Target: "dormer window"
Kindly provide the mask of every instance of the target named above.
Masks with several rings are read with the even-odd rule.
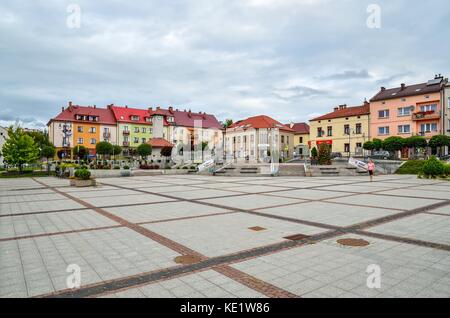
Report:
[[[139,116],[135,115],[132,115],[131,118],[131,120],[135,121],[139,121]]]
[[[151,123],[152,121],[152,117],[146,117],[145,121],[146,119],[146,123],[147,122]]]
[[[170,116],[168,118],[167,116],[167,121],[171,123],[175,122],[174,121],[174,117]]]

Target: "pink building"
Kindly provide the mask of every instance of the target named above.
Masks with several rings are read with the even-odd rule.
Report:
[[[408,86],[404,84],[396,88],[387,89],[383,87],[370,101],[370,110],[371,114],[370,123],[370,134],[373,138],[384,139],[393,136],[409,137],[415,135],[425,136],[428,139],[437,134],[443,134],[442,121],[442,109],[444,109],[441,93],[442,88],[445,84],[445,79],[441,76],[436,76],[434,79],[424,83]]]

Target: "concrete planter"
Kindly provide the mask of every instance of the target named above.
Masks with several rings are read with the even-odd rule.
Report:
[[[71,179],[70,182],[70,186],[81,187],[86,187],[95,186],[96,184],[96,183],[95,179],[82,180],[78,179]]]
[[[131,170],[121,170],[120,173],[121,177],[127,177],[131,176]]]

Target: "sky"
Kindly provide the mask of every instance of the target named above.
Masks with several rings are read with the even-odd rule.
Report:
[[[160,106],[212,113],[220,120],[231,118],[237,120],[263,113],[285,123],[306,121],[318,115],[332,111],[339,104],[360,105],[374,96],[382,86],[389,87],[425,82],[439,73],[449,77],[450,73],[448,32],[450,17],[450,5],[447,0],[410,1],[404,0],[174,0],[159,1],[139,0],[80,1],[51,0],[1,0],[0,5],[0,125],[8,125],[17,121],[28,128],[45,128],[46,123],[71,101],[75,104],[104,106],[111,104],[142,108]],[[381,11],[379,17],[370,8],[375,3]]]

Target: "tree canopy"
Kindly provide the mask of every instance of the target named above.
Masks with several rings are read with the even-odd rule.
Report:
[[[2,153],[4,157],[4,161],[8,164],[18,166],[21,172],[23,165],[35,162],[39,157],[39,149],[33,138],[29,135],[25,133],[20,127],[13,129],[13,127],[9,127],[8,132],[8,138],[2,149]]]
[[[139,145],[137,149],[138,154],[144,159],[145,158],[150,155],[151,155],[152,151],[152,146],[148,144],[144,143],[144,144]]]
[[[74,147],[73,152],[74,156],[75,156],[79,159],[84,159],[88,153],[88,149],[86,147],[79,145],[78,145]]]
[[[161,156],[166,157],[170,157],[172,155],[172,151],[173,147],[167,146],[168,147],[163,147],[160,152]]]
[[[103,141],[96,144],[96,152],[97,154],[105,156],[106,155],[112,154],[113,150],[113,145],[108,142],[104,141]]]
[[[382,148],[385,150],[392,152],[398,151],[403,149],[404,147],[404,138],[395,136],[393,136],[386,139],[382,142]]]

